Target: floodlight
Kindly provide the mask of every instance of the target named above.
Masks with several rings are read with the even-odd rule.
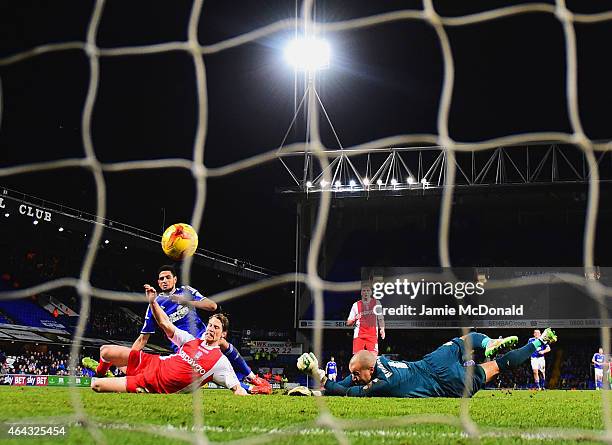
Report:
[[[58,230],[59,232],[63,232],[64,230],[64,228],[63,227],[59,227]]]
[[[356,184],[354,180],[350,180],[349,185],[352,187],[354,187]]]
[[[340,187],[341,185],[341,183],[338,179],[335,183],[336,188],[337,187]]]
[[[312,183],[311,181],[307,181],[306,186],[307,188],[311,188],[313,184]]]
[[[322,180],[321,183],[320,182],[322,188],[325,188],[328,184],[326,180]]]
[[[285,49],[285,57],[288,63],[292,65],[297,70],[310,72],[322,69],[328,68],[330,63],[330,56],[331,52],[328,42],[322,39],[312,38],[301,38],[292,40]]]
[[[407,179],[408,184],[414,184],[415,182],[415,181],[414,177],[410,176]]]
[[[38,220],[34,220],[33,223],[35,225],[37,225],[39,221]]]
[[[381,186],[383,183],[384,182],[380,179],[377,180],[377,185]]]
[[[369,186],[370,185],[370,181],[366,176],[363,180],[363,182],[365,186]]]
[[[397,180],[394,178],[392,178],[391,183],[392,186],[396,186],[397,184]]]

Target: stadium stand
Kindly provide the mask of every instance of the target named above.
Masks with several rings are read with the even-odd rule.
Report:
[[[0,301],[0,309],[18,324],[28,326],[53,328],[63,326],[61,317],[54,318],[53,315],[43,309],[33,301],[29,299],[22,299],[24,300]]]
[[[88,370],[78,366],[73,370],[69,367],[69,352],[58,349],[46,349],[40,350],[33,349],[27,350],[22,350],[20,353],[14,352],[13,355],[2,352],[3,358],[0,369],[0,374],[16,374],[39,375],[81,375],[90,376],[92,373]]]
[[[1,312],[0,313],[0,324],[11,324],[14,323]]]

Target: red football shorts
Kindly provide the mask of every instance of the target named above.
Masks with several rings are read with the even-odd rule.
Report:
[[[373,352],[378,355],[378,344],[376,339],[364,339],[359,337],[353,339],[353,355],[362,350],[367,350]]]
[[[127,368],[126,387],[127,391],[132,393],[139,392],[161,393],[166,391],[162,391],[158,384],[157,372],[161,362],[158,355],[150,354],[136,350],[131,350],[129,356]]]

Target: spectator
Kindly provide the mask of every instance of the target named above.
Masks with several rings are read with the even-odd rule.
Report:
[[[69,361],[69,354],[61,351],[49,350],[45,352],[40,352],[36,351],[13,357],[5,357],[5,362],[2,366],[2,372],[6,374],[12,373],[17,374],[46,375],[89,375],[80,366],[76,366],[74,374],[70,369],[68,365]],[[77,360],[80,362],[81,357]]]

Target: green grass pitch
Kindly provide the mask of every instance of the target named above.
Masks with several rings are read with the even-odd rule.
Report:
[[[593,391],[547,391],[534,393],[529,391],[481,391],[469,403],[471,417],[484,434],[481,443],[579,443],[567,435],[564,441],[551,436],[546,428],[568,428],[586,431],[591,430],[594,440],[603,430],[601,393]],[[289,397],[284,395],[235,397],[229,391],[204,390],[202,412],[204,431],[211,442],[222,442],[258,436],[270,438],[274,444],[309,444],[338,443],[328,429],[315,423],[319,413],[317,401],[312,397]],[[459,427],[449,424],[390,425],[394,421],[405,418],[417,420],[422,415],[437,415],[441,419],[451,419],[459,414],[461,399],[362,399],[329,397],[324,400],[334,416],[350,423],[344,433],[351,444],[474,443]],[[77,389],[88,416],[100,426],[99,430],[108,444],[169,444],[188,443],[179,438],[155,434],[156,429],[181,434],[192,430],[193,420],[192,395],[114,394],[96,394],[87,389]],[[74,414],[68,389],[25,387],[0,387],[0,423],[27,419],[49,424],[50,416],[59,422]],[[94,443],[88,430],[71,421],[67,437],[61,439],[37,438],[6,439],[6,433],[0,440],[2,444],[47,444],[68,443],[73,444]],[[502,433],[511,427],[513,435],[506,437]],[[282,434],[290,431],[292,435],[278,436],[269,433]],[[580,443],[591,443],[582,439]]]

